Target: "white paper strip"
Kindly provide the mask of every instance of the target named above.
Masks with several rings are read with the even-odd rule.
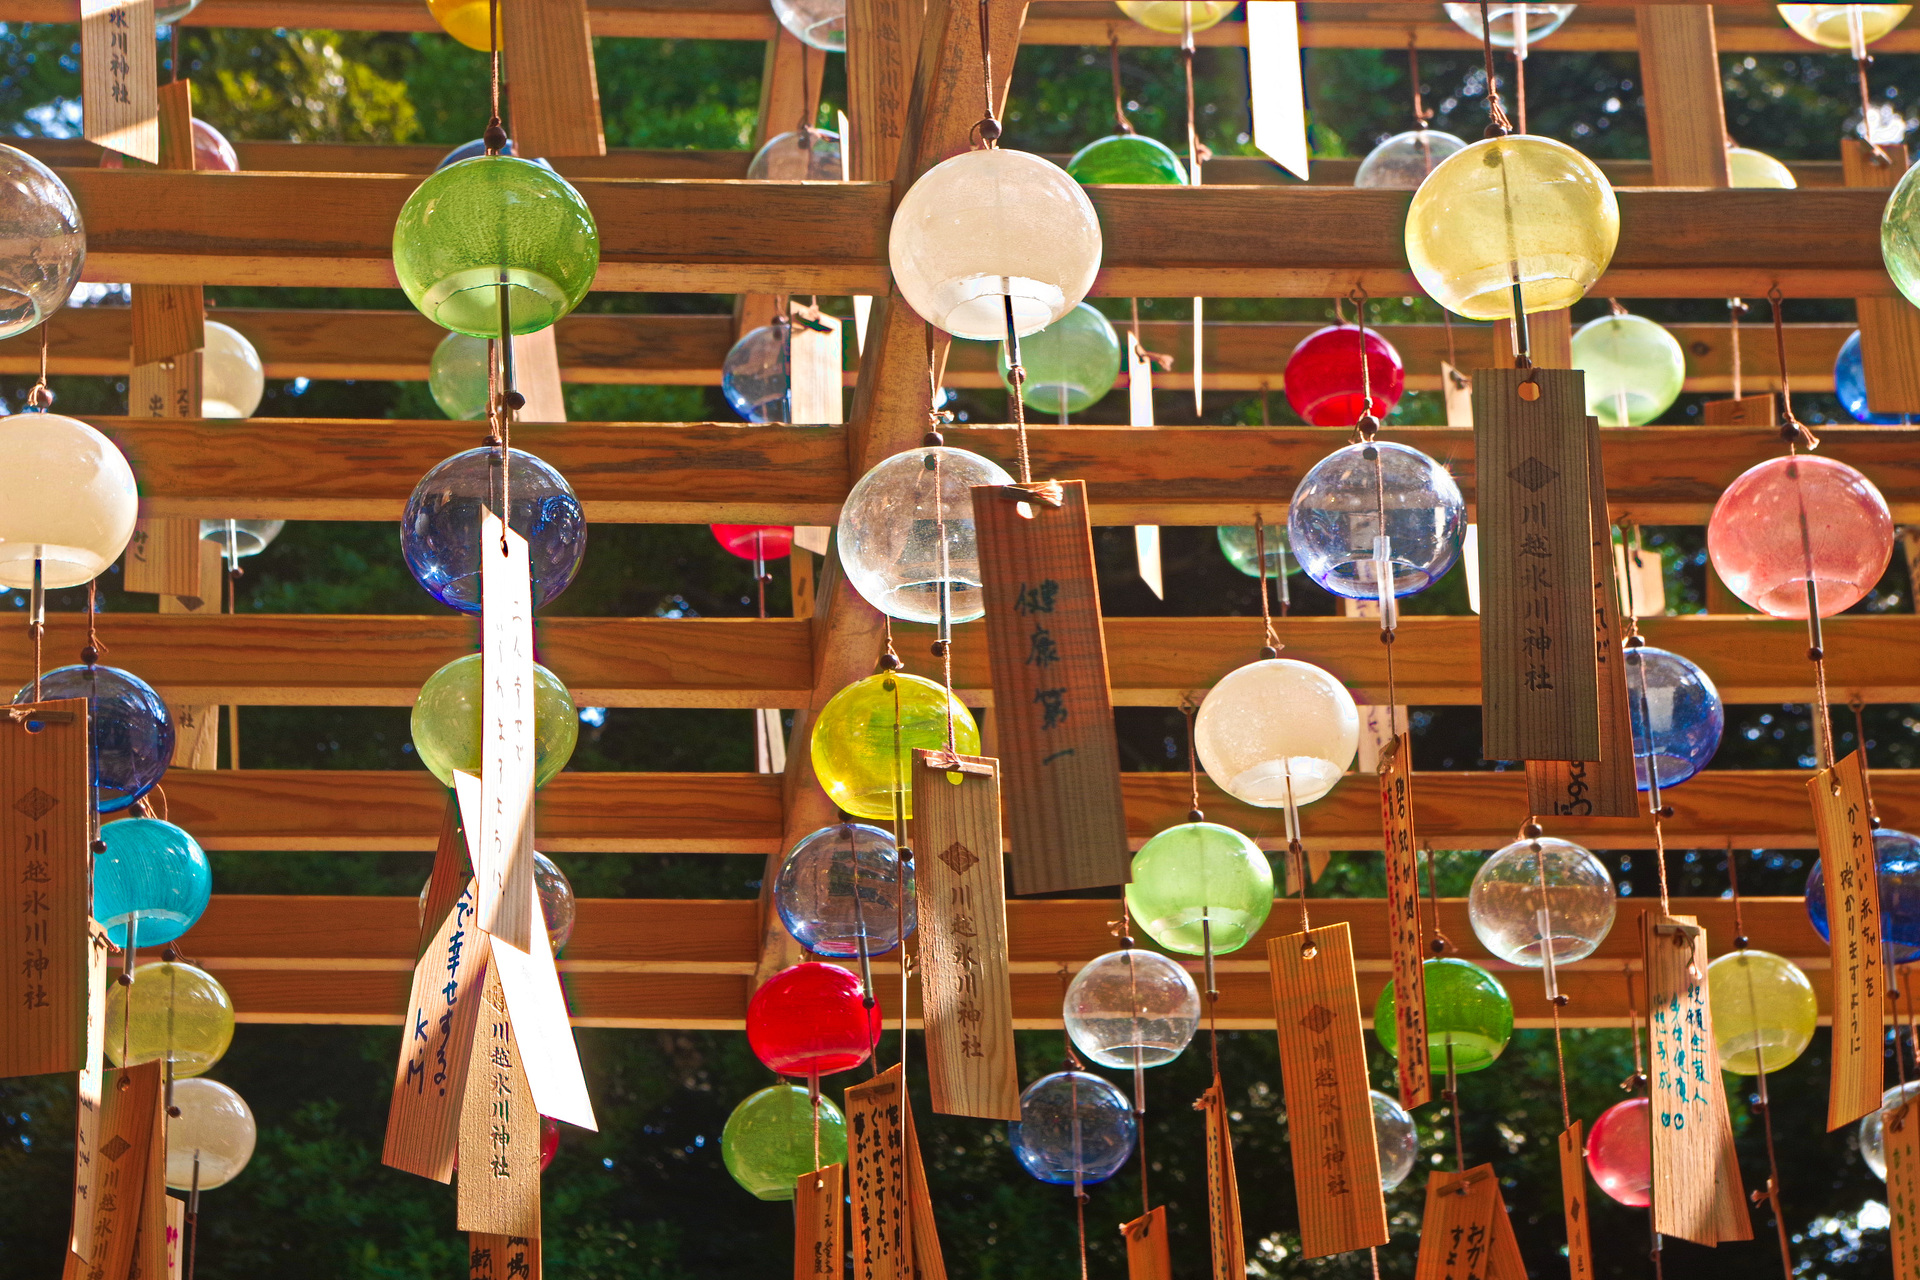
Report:
[[[557,970],[549,945],[544,918],[536,901],[532,914],[534,926],[531,952],[494,937],[490,959],[499,974],[515,1036],[521,1046],[523,1064],[539,1114],[590,1130],[597,1130]]]
[[[1245,7],[1249,50],[1249,73],[1254,144],[1262,152],[1303,181],[1308,180],[1308,151],[1298,25],[1298,4],[1279,0],[1249,0]]]
[[[502,519],[483,506],[481,525],[482,555],[482,808],[478,849],[474,857],[482,928],[498,940],[527,951],[534,917],[533,866],[533,796],[536,747],[530,566],[526,540],[503,525]]]

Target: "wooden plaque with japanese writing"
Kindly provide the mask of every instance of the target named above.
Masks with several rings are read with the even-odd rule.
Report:
[[[1625,635],[1601,453],[1598,419],[1587,417],[1594,651],[1598,675],[1599,759],[1591,761],[1528,760],[1526,767],[1530,813],[1538,815],[1597,817],[1634,817],[1640,814],[1622,642]]]
[[[99,1141],[105,1029],[105,1009],[109,944],[105,928],[89,921],[89,961],[85,1059],[77,1077],[74,1174],[69,1252],[77,1254],[90,1238],[95,1197],[93,1193],[98,1163],[95,1158]]]
[[[913,768],[911,833],[919,926],[918,955],[932,1107],[937,1113],[1018,1121],[1020,1088],[1016,1072],[1007,940],[997,760],[916,750]],[[959,768],[951,771],[935,762],[957,760]]]
[[[1246,1275],[1244,1240],[1228,1110],[1221,1081],[1216,1073],[1210,1086],[1194,1105],[1204,1115],[1205,1131],[1210,1252],[1213,1280],[1239,1280]]]
[[[1732,1139],[1714,1095],[1723,1089],[1713,1045],[1711,1012],[1706,982],[1707,950],[1705,933],[1691,916],[1663,917],[1652,911],[1643,916],[1649,1007],[1649,1064],[1654,1226],[1657,1231],[1711,1247],[1721,1239],[1716,1205],[1722,1173],[1722,1146]]]
[[[1887,1205],[1891,1220],[1892,1273],[1895,1280],[1920,1280],[1920,1104],[1910,1098],[1883,1114],[1883,1150],[1886,1168]]]
[[[1120,1229],[1126,1243],[1128,1270],[1128,1280],[1172,1280],[1172,1275],[1164,1206],[1156,1207],[1141,1217],[1122,1224]]]
[[[1832,1056],[1827,1123],[1830,1132],[1879,1109],[1884,1086],[1883,1009],[1885,982],[1877,867],[1860,758],[1857,751],[1808,781],[1827,897],[1832,989]]]
[[[131,288],[132,363],[138,367],[193,352],[204,347],[204,287],[196,284],[134,284]],[[158,87],[158,164],[165,169],[190,171],[195,169],[191,81],[176,80]],[[197,404],[191,416],[201,416]]]
[[[167,1225],[167,1250],[165,1274],[168,1280],[182,1280],[185,1245],[185,1224],[186,1202],[179,1198],[170,1196],[166,1198]]]
[[[1560,1134],[1557,1141],[1570,1280],[1594,1280],[1586,1192],[1586,1168],[1584,1158],[1584,1121],[1574,1120],[1569,1128]]]
[[[88,1062],[90,861],[89,728],[86,699],[65,699],[11,708],[26,719],[0,718],[0,875],[13,910],[7,927],[0,930],[0,972],[6,985],[5,1013],[0,1014],[0,1077],[83,1071]],[[30,718],[36,710],[49,718]]]
[[[469,1280],[542,1280],[541,1242],[539,1237],[509,1236],[480,1233],[469,1233]]]
[[[1490,1163],[1457,1173],[1436,1171],[1430,1174],[1421,1229],[1415,1280],[1487,1280],[1492,1273],[1493,1247],[1497,1216],[1504,1217],[1496,1178]]]
[[[906,1130],[906,1174],[908,1233],[917,1280],[947,1280],[935,1214],[919,1148],[911,1108],[903,1091],[902,1100]]]
[[[159,160],[159,140],[154,0],[80,0],[83,132],[86,140],[154,164]]]
[[[475,924],[474,894],[471,886],[441,923],[428,948],[416,963],[398,1060],[381,1162],[444,1183],[451,1180],[458,1137],[461,1105],[464,1100],[490,940]]]
[[[457,1225],[460,1230],[514,1236],[537,1236],[540,1232],[540,1168],[541,1122],[526,1075],[520,1042],[508,1013],[497,962],[487,968],[458,1124]]]
[[[150,1177],[149,1161],[157,1155],[164,1162],[164,1131],[157,1128],[163,1112],[162,1065],[156,1061],[129,1068],[113,1068],[103,1073],[99,1136],[96,1152],[95,1201],[89,1237],[68,1259],[67,1277],[106,1280],[129,1280]],[[162,1146],[157,1154],[153,1149],[156,1138]]]
[[[127,591],[175,596],[192,596],[201,591],[201,540],[199,536],[199,521],[195,518],[143,517],[138,519],[124,555],[122,588]]]
[[[986,611],[985,619],[1006,795],[1013,893],[1026,895],[1125,884],[1130,866],[1107,664],[1084,481],[1062,481],[1063,506],[1016,502],[999,487],[983,486],[972,490]]]
[[[1304,1256],[1318,1257],[1387,1243],[1388,1229],[1380,1181],[1350,928],[1344,922],[1268,940],[1268,950]]]
[[[814,308],[790,302],[790,389],[789,422],[806,425],[836,425],[844,422],[843,370],[844,348],[841,321]]]
[[[1576,369],[1534,369],[1528,374],[1541,394],[1531,401],[1520,398],[1521,372],[1513,369],[1476,370],[1473,380],[1481,615],[1483,754],[1493,760],[1599,760],[1601,756],[1592,579],[1592,544],[1584,376]]]
[[[526,540],[483,507],[481,524],[482,566],[482,800],[478,840],[474,856],[480,925],[489,935],[525,952],[530,950],[535,897],[533,886],[533,805],[535,750],[534,671],[530,566]]]
[[[1431,1100],[1431,1080],[1425,1017],[1424,972],[1425,950],[1421,934],[1417,857],[1413,814],[1411,748],[1409,740],[1396,734],[1382,751],[1379,770],[1388,901],[1388,927],[1394,991],[1407,994],[1395,1002],[1397,1043],[1402,1047],[1396,1067],[1401,1104],[1410,1109]]]
[[[795,1221],[794,1280],[824,1280],[845,1275],[843,1164],[833,1164],[802,1174],[796,1179],[794,1203]]]
[[[437,841],[435,857],[425,895],[417,953],[423,955],[447,916],[471,882],[472,870],[457,794],[450,789]]]
[[[152,1146],[149,1150],[145,1182],[141,1192],[140,1213],[127,1280],[159,1280],[167,1275],[169,1205],[179,1203],[166,1194],[166,1129],[167,1123],[164,1076],[159,1096],[156,1100]]]
[[[907,1172],[903,1155],[906,1128],[900,1064],[896,1064],[866,1082],[845,1089],[852,1258],[855,1280],[911,1280],[906,1212]]]
[[[195,350],[154,362],[133,365],[128,379],[128,416],[138,418],[194,419],[201,417],[203,401],[203,352]]]
[[[499,7],[500,45],[512,81],[511,120],[517,153],[526,157],[604,156],[605,144],[586,0],[522,0]]]

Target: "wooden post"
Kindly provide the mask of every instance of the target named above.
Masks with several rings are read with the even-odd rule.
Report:
[[[1635,5],[1639,55],[1654,179],[1657,186],[1724,188],[1730,187],[1722,85],[1711,6],[1678,4]]]
[[[501,50],[511,88],[511,110],[516,154],[527,159],[568,156],[598,156],[606,154],[586,0],[516,0],[500,6]]]
[[[1856,299],[1863,370],[1869,409],[1876,414],[1920,414],[1920,310],[1900,295]],[[1908,166],[1908,150],[1904,144],[1882,145],[1887,161],[1877,163],[1870,147],[1857,138],[1842,139],[1843,179],[1848,187],[1890,189],[1906,174]]]

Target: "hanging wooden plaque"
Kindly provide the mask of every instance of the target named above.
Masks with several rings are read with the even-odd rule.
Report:
[[[526,952],[530,949],[535,897],[533,887],[533,808],[535,745],[534,672],[530,567],[525,539],[505,526],[499,517],[483,508],[481,525],[482,565],[482,808],[475,864],[480,926],[492,937]]]
[[[1622,643],[1625,637],[1601,453],[1600,430],[1596,417],[1586,418],[1592,559],[1592,602],[1595,662],[1598,674],[1599,758],[1593,761],[1529,760],[1526,765],[1530,813],[1538,815],[1612,817],[1635,817],[1640,813]]]
[[[1415,1280],[1486,1280],[1490,1277],[1496,1219],[1504,1215],[1492,1165],[1484,1164],[1460,1173],[1436,1171],[1430,1174],[1420,1236]]]
[[[600,156],[606,152],[586,0],[521,0],[499,7],[500,45],[511,81],[511,116],[517,154],[527,157]]]
[[[1395,1029],[1400,1050],[1397,1071],[1401,1104],[1411,1110],[1432,1098],[1425,1015],[1424,972],[1425,950],[1420,926],[1417,851],[1413,817],[1411,747],[1407,739],[1396,735],[1382,752],[1379,769],[1388,900],[1388,926],[1394,990],[1403,996],[1395,1002]]]
[[[523,1066],[521,1048],[508,1013],[496,964],[485,977],[458,1126],[457,1227],[463,1231],[514,1236],[540,1235],[540,1166],[541,1124]]]
[[[89,849],[90,776],[87,701],[83,698],[18,705],[0,720],[0,878],[13,909],[8,927],[0,930],[0,953],[9,1011],[0,1021],[0,1077],[83,1071],[88,1063],[91,872]]]
[[[539,1237],[509,1236],[480,1233],[469,1233],[469,1280],[542,1280],[541,1245]]]
[[[913,768],[911,838],[916,854],[916,892],[919,922],[918,955],[932,1107],[937,1113],[1009,1120],[1020,1118],[1006,933],[998,764],[993,759],[916,750]]]
[[[137,519],[123,559],[123,589],[134,592],[160,594],[164,596],[193,596],[201,590],[199,521],[195,518],[144,517]]]
[[[1267,944],[1285,1092],[1303,1251],[1311,1259],[1387,1243],[1388,1229],[1380,1181],[1356,977],[1349,925],[1344,922],[1272,939]]]
[[[1531,401],[1519,395],[1524,376],[1516,369],[1490,369],[1473,374],[1482,649],[1483,755],[1494,760],[1596,760],[1601,758],[1598,701],[1584,377],[1577,369],[1535,369],[1526,375],[1540,394]]]
[[[459,1121],[490,947],[488,937],[475,926],[474,891],[470,886],[443,920],[427,949],[416,963],[382,1153],[382,1163],[444,1183],[451,1180],[459,1133]]]
[[[1691,916],[1663,917],[1651,911],[1645,915],[1643,939],[1649,998],[1650,1084],[1654,1226],[1657,1231],[1712,1247],[1722,1239],[1719,1206],[1726,1170],[1722,1154],[1731,1141],[1723,1100],[1714,1098],[1723,1089],[1715,1049],[1706,977],[1707,950],[1705,933]]]
[[[1120,1229],[1126,1243],[1129,1280],[1172,1280],[1172,1275],[1164,1206],[1153,1209],[1141,1217],[1122,1224]]]
[[[826,1280],[844,1275],[846,1250],[843,1211],[844,1200],[843,1187],[844,1166],[836,1163],[798,1176],[795,1185],[795,1223],[794,1280]]]
[[[913,1263],[918,1280],[947,1280],[933,1205],[917,1141],[917,1134],[910,1107],[903,1092],[902,1104],[905,1111],[906,1141],[907,1212]]]
[[[1126,883],[1130,866],[1111,699],[1084,481],[1060,482],[1061,506],[1016,500],[1009,489],[984,485],[972,491],[986,610],[986,627],[1007,795],[1010,870],[1015,894],[1052,893]]]
[[[900,1064],[895,1064],[865,1083],[845,1089],[845,1113],[849,1139],[848,1162],[852,1257],[855,1280],[911,1280],[906,1206],[907,1174],[903,1152],[906,1128]]]
[[[556,328],[550,326],[531,334],[517,335],[513,338],[514,372],[514,389],[522,395],[525,402],[516,415],[516,422],[535,423],[563,423],[568,421],[561,370],[557,353]]]
[[[1493,1220],[1493,1244],[1490,1254],[1487,1273],[1488,1280],[1529,1280],[1529,1276],[1512,1227],[1510,1215],[1495,1186],[1496,1208]]]
[[[75,1170],[69,1253],[79,1255],[91,1238],[98,1162],[95,1158],[99,1142],[105,1027],[105,1007],[109,944],[105,928],[89,921],[90,936],[85,1059],[77,1077],[76,1108]]]
[[[1904,297],[1897,295],[1855,299],[1860,345],[1860,356],[1868,408],[1873,414],[1890,415],[1920,414],[1920,311]],[[1909,169],[1908,149],[1903,143],[1879,144],[1885,159],[1876,162],[1874,150],[1859,138],[1846,138],[1841,141],[1844,184],[1849,187],[1891,189]]]
[[[1472,382],[1470,377],[1444,360],[1441,366],[1441,380],[1447,427],[1468,428],[1473,427],[1472,402]]]
[[[422,912],[417,953],[424,954],[450,912],[471,884],[471,863],[457,795],[450,790],[439,834]]]
[[[159,140],[154,0],[80,0],[83,132],[86,140],[154,164],[159,160]]]
[[[167,1123],[164,1075],[160,1095],[156,1103],[152,1144],[149,1150],[144,1182],[140,1190],[140,1211],[127,1280],[160,1280],[167,1272],[169,1204],[179,1203],[166,1194],[166,1129]]]
[[[182,1280],[184,1259],[186,1202],[176,1197],[168,1196],[166,1200],[167,1221],[166,1248],[166,1280]]]
[[[1639,618],[1663,616],[1666,609],[1664,571],[1660,554],[1619,544],[1614,547],[1614,576],[1618,586],[1616,598],[1621,616]]]
[[[203,400],[203,353],[196,350],[150,363],[132,365],[128,383],[128,413],[130,417],[185,419],[201,417]]]
[[[1584,1122],[1576,1119],[1557,1139],[1570,1280],[1594,1280],[1586,1195],[1586,1171],[1583,1142]]]
[[[1887,1204],[1891,1220],[1891,1248],[1894,1280],[1920,1280],[1920,1104],[1909,1097],[1883,1115],[1883,1150],[1886,1168]]]
[[[1877,865],[1858,751],[1808,780],[1827,896],[1832,989],[1832,1056],[1827,1123],[1830,1132],[1879,1109],[1884,1086],[1883,1005],[1885,987]]]
[[[1703,425],[1770,427],[1777,425],[1778,397],[1771,393],[1703,402],[1701,420]]]
[[[1227,1105],[1218,1074],[1194,1106],[1204,1114],[1210,1246],[1213,1280],[1239,1280],[1246,1275],[1244,1240]]]
[[[175,745],[171,767],[195,770],[217,769],[220,709],[216,704],[191,704],[168,700],[167,705],[175,730]],[[224,562],[220,544],[210,539],[197,539],[199,562],[198,585],[193,594],[158,594],[159,613],[217,616],[220,612]]]
[[[843,366],[844,348],[841,320],[812,307],[790,302],[790,422],[802,425],[837,425],[844,422]]]
[[[106,1070],[103,1080],[92,1219],[88,1239],[67,1258],[67,1280],[129,1280],[156,1140],[160,1141],[159,1159],[164,1160],[162,1065],[156,1061],[133,1067]]]
[[[533,950],[525,952],[497,938],[492,939],[491,964],[499,973],[506,1004],[514,1025],[534,1102],[542,1115],[589,1130],[598,1128],[580,1064],[566,1003],[540,905],[534,904]]]

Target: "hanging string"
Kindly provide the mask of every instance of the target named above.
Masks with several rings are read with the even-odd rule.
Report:
[[[1489,116],[1490,122],[1485,131],[1485,137],[1507,136],[1513,132],[1513,125],[1502,105],[1496,85],[1493,49],[1491,38],[1491,24],[1487,0],[1480,0],[1479,6],[1483,38],[1483,54]]]
[[[33,699],[40,702],[42,693],[43,645],[45,626],[45,588],[43,559],[36,556],[33,562],[28,628],[33,650]],[[45,414],[56,398],[47,385],[49,356],[50,324],[49,319],[39,326],[39,371],[37,383],[29,390],[28,407]]]
[[[983,76],[984,117],[974,127],[973,132],[980,147],[992,150],[1003,132],[996,116],[991,55],[991,23],[990,0],[980,0],[978,7],[978,23]]]
[[[1764,1045],[1755,1048],[1757,1071],[1757,1109],[1762,1117],[1769,1171],[1766,1187],[1750,1192],[1749,1199],[1752,1204],[1768,1203],[1774,1216],[1784,1280],[1793,1280],[1794,1270],[1781,1195],[1781,1183],[1773,1132]],[[1730,895],[1734,908],[1737,950],[1743,954],[1748,949],[1749,941],[1744,929],[1737,871],[1737,859],[1728,839],[1727,862]],[[1751,1015],[1758,1024],[1757,997],[1750,979],[1746,986]],[[1898,1038],[1896,1027],[1896,1050]]]
[[[483,135],[487,155],[499,155],[507,142],[506,132],[503,127],[500,106],[500,88],[501,84],[499,0],[489,0],[490,118]]]
[[[1187,136],[1190,185],[1197,186],[1201,184],[1201,167],[1204,161],[1212,158],[1212,152],[1199,141],[1194,83],[1194,64],[1196,49],[1192,24],[1191,3],[1182,3],[1183,20],[1181,46],[1184,70],[1187,117]]]
[[[1431,940],[1428,947],[1433,956],[1443,956],[1454,948],[1440,927],[1439,903],[1434,852],[1431,840],[1423,841],[1427,870],[1429,907],[1431,915]]]
[[[1804,566],[1807,602],[1808,658],[1814,667],[1815,701],[1812,712],[1817,768],[1832,768],[1835,758],[1824,657],[1818,584],[1813,569],[1810,527],[1803,493],[1797,483],[1795,487],[1798,526]],[[1802,445],[1810,451],[1818,448],[1818,438],[1794,416],[1784,340],[1781,291],[1776,283],[1769,291],[1781,383],[1781,394],[1785,420],[1779,434],[1788,445],[1789,477],[1798,480],[1792,459]]]
[[[1115,116],[1119,128],[1123,134],[1132,135],[1137,132],[1128,117],[1125,104],[1120,71],[1118,30],[1116,25],[1109,24],[1111,81]]]
[[[1741,338],[1739,317],[1748,312],[1749,306],[1740,297],[1732,297],[1728,299],[1729,319],[1729,343],[1731,370],[1731,397],[1736,400],[1742,397],[1743,386],[1742,365],[1740,342]]]
[[[1619,1087],[1637,1096],[1649,1083],[1642,1054],[1642,1026],[1635,992],[1633,972],[1630,962],[1622,961],[1622,970],[1626,982],[1634,1063],[1634,1073]],[[1657,1230],[1652,1228],[1652,1214],[1649,1206],[1649,1220],[1651,1240],[1650,1258],[1653,1264],[1656,1280],[1663,1280],[1661,1241]],[[1642,910],[1643,967],[1646,963],[1644,952],[1645,914]]]
[[[1863,28],[1863,16],[1859,5],[1847,5],[1847,19],[1856,69],[1862,114],[1861,131],[1870,150],[1872,163],[1883,168],[1890,163],[1890,158],[1875,138],[1872,123],[1873,114],[1869,81],[1868,66],[1874,60],[1867,51]]]
[[[812,46],[802,42],[802,90],[801,115],[796,132],[798,136],[796,140],[800,149],[810,152],[819,110],[815,86],[819,83],[811,73],[808,66],[814,51]],[[826,54],[823,49],[820,54],[823,64]]]
[[[1781,438],[1788,443],[1790,454],[1798,445],[1811,451],[1819,448],[1819,440],[1806,425],[1799,421],[1793,409],[1789,370],[1786,353],[1782,312],[1783,296],[1777,282],[1767,291],[1771,307],[1780,382],[1780,394],[1784,421],[1779,430]]]
[[[1281,646],[1273,623],[1269,605],[1266,578],[1268,566],[1266,534],[1266,527],[1261,513],[1256,511],[1255,527],[1256,556],[1262,617],[1265,641],[1262,651],[1263,659],[1277,658]],[[1279,574],[1284,575],[1284,563],[1279,566]]]
[[[1463,1134],[1452,1040],[1450,1035],[1444,1039],[1445,1063],[1445,1074],[1443,1097],[1447,1100],[1456,1151],[1456,1172],[1464,1172],[1465,1166]]]
[[[1856,732],[1856,752],[1858,756],[1863,790],[1871,828],[1877,831],[1882,825],[1873,796],[1870,774],[1867,737],[1864,725],[1864,703],[1856,691],[1849,700],[1849,707],[1853,714]]]
[[[1412,116],[1416,130],[1424,130],[1434,117],[1434,111],[1423,106],[1416,34],[1410,28],[1407,48],[1409,71],[1409,80],[1412,102]]]
[[[1568,997],[1558,989],[1554,955],[1554,937],[1551,926],[1550,898],[1545,869],[1545,857],[1540,841],[1543,829],[1531,818],[1522,833],[1532,842],[1541,897],[1540,916],[1543,978],[1546,985],[1546,993],[1552,1013],[1560,1101],[1563,1115],[1563,1129],[1570,1129],[1572,1124],[1569,1101],[1561,1020],[1561,1008],[1568,1003]]]

